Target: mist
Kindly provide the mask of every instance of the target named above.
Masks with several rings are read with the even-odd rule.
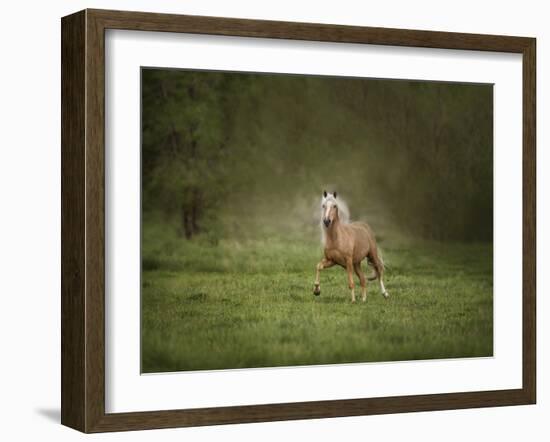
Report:
[[[165,225],[187,240],[207,237],[213,244],[225,238],[242,239],[282,235],[291,238],[317,235],[320,196],[323,190],[336,191],[348,202],[352,220],[368,221],[382,237],[397,234],[412,238],[440,241],[492,242],[493,208],[493,87],[489,84],[479,84],[310,76],[142,69],[142,168],[144,224]]]

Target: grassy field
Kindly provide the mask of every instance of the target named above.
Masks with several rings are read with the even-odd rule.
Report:
[[[314,268],[321,255],[321,249],[309,241],[272,239],[268,241],[222,242],[216,245],[183,241],[168,248],[161,243],[162,251],[150,249],[144,251],[142,283],[142,371],[147,372],[342,363],[489,356],[493,353],[492,248],[490,244],[458,244],[422,243],[384,244],[382,248],[387,267],[385,280],[391,298],[384,300],[376,282],[369,282],[367,303],[351,304],[344,270],[336,266],[321,273],[321,297],[312,296]]]

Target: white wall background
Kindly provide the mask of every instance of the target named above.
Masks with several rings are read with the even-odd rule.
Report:
[[[59,425],[60,387],[60,17],[87,7],[298,21],[533,36],[538,38],[538,321],[538,405],[531,406],[364,417],[109,434],[90,436],[97,440],[208,440],[213,439],[278,441],[285,438],[323,440],[354,438],[390,441],[395,440],[449,441],[478,440],[546,440],[550,432],[547,420],[550,415],[550,385],[546,375],[550,368],[550,326],[544,316],[550,305],[544,295],[550,291],[550,276],[543,271],[550,265],[550,230],[544,228],[550,222],[550,201],[547,191],[550,186],[550,153],[544,148],[550,141],[550,130],[545,124],[550,118],[550,87],[545,79],[550,78],[550,14],[544,2],[531,0],[519,2],[462,0],[458,2],[389,0],[383,2],[280,0],[276,2],[205,0],[172,1],[54,0],[46,2],[21,0],[4,4],[2,8],[0,90],[0,413],[0,435],[3,440],[43,439],[60,441],[85,439],[84,435]]]

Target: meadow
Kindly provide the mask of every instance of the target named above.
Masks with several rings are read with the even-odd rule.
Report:
[[[368,283],[368,301],[351,304],[344,270],[336,266],[321,273],[321,296],[312,295],[315,265],[321,256],[320,244],[298,237],[290,239],[275,236],[264,240],[234,241],[223,240],[216,245],[182,240],[157,243],[157,248],[144,248],[142,284],[142,373],[256,367],[264,367],[491,356],[493,347],[492,244],[395,241],[381,244],[386,265],[386,285],[391,298],[384,300],[376,282]]]

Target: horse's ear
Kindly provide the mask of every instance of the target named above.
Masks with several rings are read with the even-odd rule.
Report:
[[[337,196],[337,192],[335,190],[333,193],[334,198],[338,197]]]
[[[327,195],[326,189],[323,193],[323,195],[326,199]]]

